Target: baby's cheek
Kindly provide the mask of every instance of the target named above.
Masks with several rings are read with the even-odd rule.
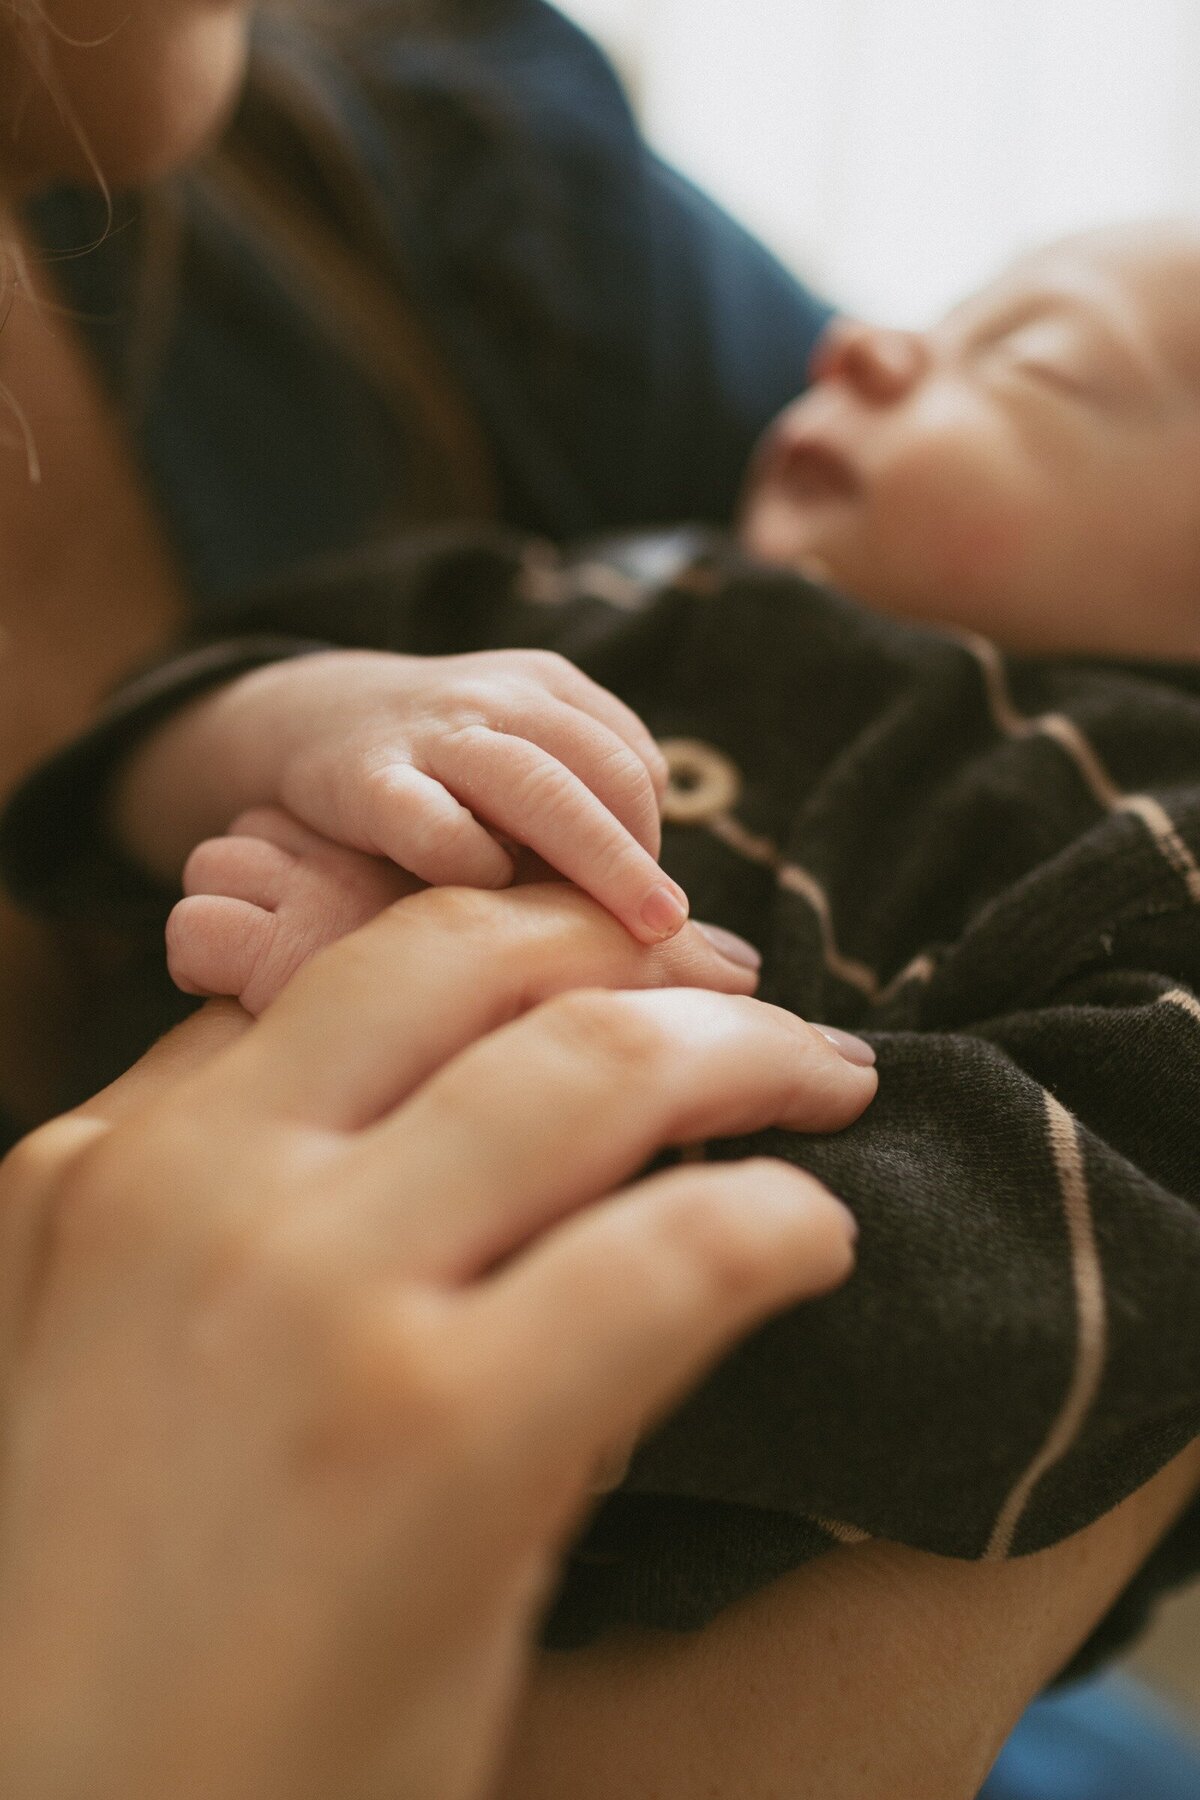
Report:
[[[971,457],[948,448],[927,467],[919,460],[897,476],[890,498],[896,532],[906,564],[927,582],[930,603],[945,602],[947,606],[1019,579],[1038,528],[1027,499],[995,469],[973,467]]]
[[[961,518],[948,517],[939,535],[937,546],[942,581],[953,591],[971,592],[983,587],[990,588],[1018,573],[1028,542],[1026,522],[1014,514],[1006,514],[996,509],[981,508],[976,515],[966,511]]]

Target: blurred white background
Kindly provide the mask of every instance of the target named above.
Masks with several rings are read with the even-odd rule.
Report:
[[[559,0],[615,54],[651,137],[666,155],[755,227],[781,255],[842,306],[899,323],[923,323],[1019,249],[1051,235],[1107,219],[1200,208],[1200,0]]]

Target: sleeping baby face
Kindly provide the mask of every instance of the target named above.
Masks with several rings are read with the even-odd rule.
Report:
[[[1016,650],[1200,658],[1200,228],[1166,224],[1107,230],[1064,241],[1031,255],[924,333],[835,321],[816,351],[812,385],[770,428],[751,465],[740,534],[754,555],[819,575],[885,612],[980,630]]]

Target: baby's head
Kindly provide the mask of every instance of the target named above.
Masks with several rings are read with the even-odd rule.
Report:
[[[1200,658],[1200,225],[1166,223],[1105,230],[1072,238],[1030,255],[926,332],[894,331],[835,321],[813,357],[813,385],[773,424],[757,453],[746,486],[741,535],[749,550],[766,560],[816,573],[886,612],[977,629],[1018,650]]]

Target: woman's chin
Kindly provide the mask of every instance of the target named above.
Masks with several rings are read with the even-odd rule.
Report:
[[[243,12],[233,9],[201,16],[189,32],[165,44],[148,41],[142,56],[117,56],[117,43],[58,48],[53,88],[31,71],[23,77],[30,87],[19,131],[2,151],[4,185],[20,193],[62,181],[120,188],[152,182],[193,161],[220,133],[238,102],[245,75],[249,40]]]

